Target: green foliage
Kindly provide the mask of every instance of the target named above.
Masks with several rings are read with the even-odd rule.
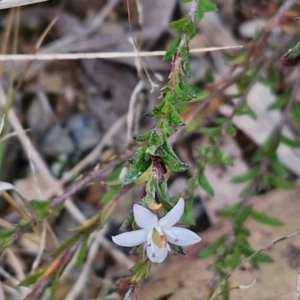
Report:
[[[132,162],[132,166],[131,168],[126,175],[123,184],[124,186],[133,182],[147,170],[151,164],[151,157],[145,153],[147,149],[146,147],[140,147],[133,158]]]
[[[200,187],[204,189],[202,190],[205,190],[209,195],[214,196],[214,191],[206,177],[204,173],[204,171],[203,171],[199,173],[198,180]]]
[[[203,17],[205,13],[210,12],[217,11],[217,6],[209,0],[202,0],[198,2],[200,3],[199,4],[197,14],[195,20],[196,25]]]
[[[199,254],[200,257],[205,258],[216,254],[217,250],[225,243],[226,239],[226,237],[224,236],[222,236],[214,242],[212,243],[208,246],[200,251]]]
[[[257,221],[261,223],[266,225],[275,226],[282,225],[282,222],[275,218],[266,214],[260,212],[252,209],[250,213],[250,216]]]
[[[178,36],[167,49],[166,52],[163,57],[162,60],[165,61],[171,60],[171,59],[173,55],[177,50],[181,40],[181,36]]]
[[[83,265],[85,261],[86,256],[88,251],[88,242],[89,238],[87,237],[85,237],[77,252],[76,260],[76,264],[77,268],[81,268]]]
[[[39,271],[35,273],[29,275],[19,283],[21,284],[19,285],[24,286],[28,286],[34,283],[43,275],[44,271],[45,270],[40,270],[42,271]]]

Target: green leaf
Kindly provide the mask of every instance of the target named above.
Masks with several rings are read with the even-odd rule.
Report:
[[[148,141],[150,136],[151,132],[146,132],[145,134],[141,135],[140,135],[137,137],[135,137],[135,140],[140,142],[144,142]]]
[[[221,163],[225,165],[233,166],[233,160],[231,158],[224,154],[220,148],[216,148],[214,152],[214,154],[217,160]]]
[[[291,113],[292,111],[292,115],[293,119],[297,126],[300,126],[300,104],[296,102],[293,105],[292,109]]]
[[[242,226],[250,214],[252,210],[252,208],[250,206],[246,206],[242,208],[241,209],[237,216],[235,220],[234,219],[235,226],[239,227]]]
[[[273,217],[255,210],[251,210],[250,216],[257,221],[261,223],[266,225],[275,226],[282,225],[282,222],[277,219]]]
[[[287,95],[289,94],[283,94],[279,96],[273,103],[269,105],[268,110],[278,110],[283,108],[286,104],[289,96]]]
[[[115,198],[115,197],[120,191],[122,187],[120,186],[121,185],[117,186],[111,189],[104,194],[101,200],[104,203],[106,203],[110,201]]]
[[[168,141],[166,138],[162,146],[163,147],[158,148],[155,154],[156,156],[160,157],[165,165],[172,170],[176,172],[182,172],[186,170],[187,169],[187,165],[185,163],[181,162],[177,155],[175,153]]]
[[[214,196],[214,191],[207,179],[204,173],[204,171],[200,171],[199,177],[198,178],[198,182],[201,188],[202,187],[209,195]]]
[[[300,143],[297,141],[284,135],[281,133],[280,141],[284,144],[294,149],[299,147]]]
[[[0,233],[0,239],[4,239],[10,237],[16,232],[18,228],[13,228],[11,229],[5,230],[1,230]]]
[[[240,252],[235,250],[229,257],[225,258],[222,262],[226,268],[235,269],[233,268],[237,267],[241,260],[241,254]]]
[[[108,181],[115,181],[119,179],[120,174],[123,169],[123,164],[119,164],[121,165],[118,165],[112,169],[112,170],[108,176]]]
[[[50,202],[51,201],[39,200],[33,200],[30,202],[32,207],[37,210],[40,211],[42,211],[49,208]]]
[[[223,209],[218,212],[218,215],[222,217],[230,217],[236,214],[237,213],[241,206],[241,205],[242,204],[238,203],[227,207]]]
[[[233,124],[229,124],[229,125],[226,129],[226,133],[231,136],[235,135],[236,133],[236,129],[234,125]]]
[[[24,286],[28,286],[36,282],[43,274],[45,270],[42,270],[28,276],[23,280],[19,283],[19,285]]]
[[[181,118],[179,114],[173,105],[171,107],[170,105],[169,114],[169,121],[172,125],[177,126],[181,126],[185,125],[185,124]]]
[[[253,268],[257,269],[259,268],[259,264],[257,263],[262,262],[268,263],[273,262],[273,260],[268,254],[262,253],[258,253],[256,254],[255,254],[253,258],[249,259],[251,260],[249,261]]]
[[[88,252],[88,244],[89,236],[85,237],[79,248],[77,252],[76,263],[77,268],[82,268],[83,265],[85,261],[86,256]]]
[[[258,174],[259,169],[258,167],[254,167],[250,169],[250,170],[243,174],[232,178],[232,182],[235,183],[241,183],[249,181],[254,179]]]
[[[251,259],[252,263],[253,261],[260,262],[264,262],[269,263],[274,261],[268,254],[264,253],[259,253],[255,254],[253,258]]]
[[[196,98],[197,96],[197,95],[194,89],[189,85],[182,83],[184,84],[180,84],[180,87],[182,91],[186,94],[190,101],[192,98]]]
[[[274,170],[278,176],[284,178],[290,175],[288,171],[278,158],[277,156],[276,156],[272,158],[270,162]]]
[[[180,220],[181,220],[182,223],[186,224],[195,225],[195,221],[193,213],[193,206],[194,202],[192,197],[190,197],[186,202],[185,200],[184,212]]]
[[[167,49],[165,54],[162,59],[164,61],[171,60],[172,58],[172,56],[177,50],[181,40],[181,36],[178,36]]]
[[[222,127],[218,126],[216,127],[204,127],[200,128],[200,132],[208,135],[212,137],[219,137],[222,133]]]
[[[292,189],[293,187],[293,185],[291,183],[280,177],[278,177],[272,174],[268,174],[267,179],[272,186],[283,189]]]
[[[169,211],[172,207],[170,200],[168,186],[166,181],[162,181],[162,182],[157,184],[156,189],[157,196],[159,200],[163,205],[166,210]]]
[[[250,116],[253,120],[256,120],[257,116],[253,109],[247,104],[249,103],[245,103],[240,106],[236,108],[236,115],[239,116],[246,115]]]
[[[100,215],[100,221],[103,226],[107,223],[113,212],[117,205],[117,204],[116,200],[112,200],[114,201],[107,202],[103,208],[102,209]]]
[[[149,145],[152,146],[159,146],[163,144],[164,138],[163,134],[156,128],[155,128],[151,130],[151,132],[149,140]]]
[[[195,17],[195,24],[199,23],[199,22],[203,17],[206,12],[210,12],[217,11],[217,6],[209,0],[200,0],[199,3],[197,13]]]
[[[192,29],[193,31],[194,26],[191,20],[187,15],[186,17],[182,18],[171,23],[171,25],[174,29],[179,31],[188,32]]]
[[[205,258],[211,256],[215,254],[221,245],[222,246],[225,242],[226,240],[225,236],[222,236],[214,242],[212,243],[208,246],[200,251],[199,255],[200,257]]]
[[[145,153],[147,149],[146,147],[139,147],[137,151],[134,157],[133,157],[131,169],[128,171],[124,179],[123,186],[127,185],[133,182],[147,170],[151,164],[151,157]]]
[[[81,232],[78,232],[76,233],[60,245],[56,251],[55,250],[55,255],[59,255],[62,251],[70,247],[80,238],[82,234]]]

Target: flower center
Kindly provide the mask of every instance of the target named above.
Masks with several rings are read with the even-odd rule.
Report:
[[[164,234],[160,234],[156,229],[153,230],[152,239],[153,241],[156,246],[160,248],[164,248],[163,249],[167,247],[167,239],[165,235]]]

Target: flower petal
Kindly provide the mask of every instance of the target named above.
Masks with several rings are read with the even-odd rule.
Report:
[[[190,230],[183,228],[177,227],[173,227],[168,229],[164,229],[164,232],[167,236],[167,241],[175,245],[182,246],[186,246],[191,245],[197,243],[201,241],[201,237],[200,237],[195,233]]]
[[[169,228],[171,227],[179,221],[183,213],[184,209],[184,202],[183,198],[180,198],[176,205],[163,217],[159,220],[159,225],[164,228]]]
[[[144,229],[139,229],[141,230],[137,230],[129,232],[122,233],[116,236],[112,236],[112,241],[118,245],[126,247],[132,247],[137,246],[143,243],[147,240],[147,237],[148,231]]]
[[[151,212],[151,211],[140,205],[136,204],[133,207],[133,212],[135,221],[139,227],[143,228],[148,230],[153,228],[157,225],[158,221],[158,219],[156,215]]]
[[[155,245],[153,241],[150,241],[150,243],[148,243],[146,248],[148,258],[154,263],[160,263],[164,261],[168,254],[168,248],[160,248]]]

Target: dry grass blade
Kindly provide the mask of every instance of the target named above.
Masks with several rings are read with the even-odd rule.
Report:
[[[106,59],[118,58],[131,57],[145,57],[158,56],[162,56],[167,52],[163,51],[151,51],[149,52],[115,52],[105,53],[101,52],[95,53],[64,53],[42,54],[27,54],[5,55],[0,55],[0,61],[16,61],[37,60],[66,60],[89,59],[95,59],[99,58]],[[238,46],[214,47],[191,49],[189,53],[198,53],[215,51],[235,49],[240,49],[244,46],[240,45]]]
[[[34,4],[36,3],[45,2],[49,0],[14,0],[16,1],[8,0],[2,0],[0,3],[0,9],[5,9],[15,7],[26,5]]]

